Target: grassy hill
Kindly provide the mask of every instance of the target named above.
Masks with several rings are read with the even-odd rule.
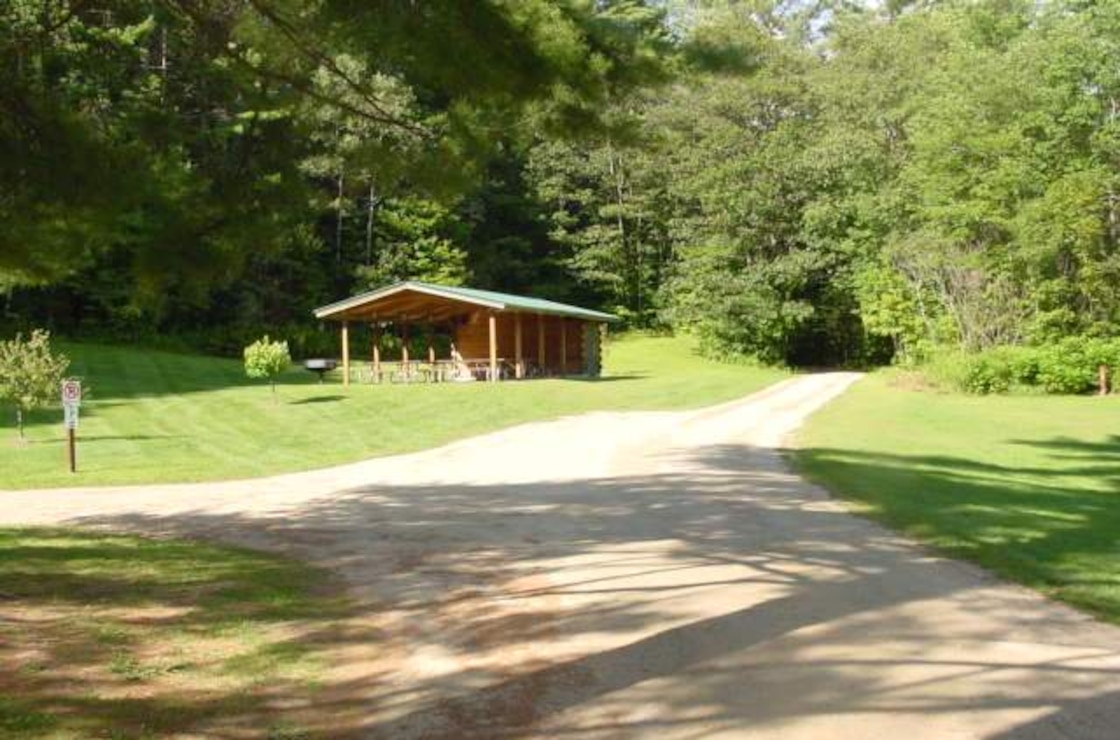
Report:
[[[681,409],[715,403],[745,395],[783,376],[777,370],[710,362],[696,356],[692,343],[685,338],[628,337],[611,341],[605,352],[605,376],[597,380],[537,380],[518,383],[367,386],[356,384],[345,390],[337,380],[319,386],[311,374],[296,367],[281,379],[278,403],[273,403],[267,384],[246,380],[239,361],[122,347],[79,344],[62,346],[73,361],[72,373],[82,377],[90,390],[81,417],[78,475],[67,474],[60,409],[45,410],[32,416],[27,447],[16,446],[13,415],[6,408],[0,424],[0,489],[98,484],[217,480],[301,470],[429,447],[514,424],[597,409]]]

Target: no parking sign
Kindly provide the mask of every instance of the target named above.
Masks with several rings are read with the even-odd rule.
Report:
[[[64,410],[64,423],[68,438],[69,464],[70,472],[76,472],[76,448],[75,431],[78,427],[79,411],[82,393],[80,380],[72,379],[62,380],[61,389],[61,398]]]
[[[62,380],[62,386],[61,390],[62,402],[64,406],[71,405],[80,406],[82,393],[80,380],[72,379]]]

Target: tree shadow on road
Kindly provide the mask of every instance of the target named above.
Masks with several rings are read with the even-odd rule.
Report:
[[[847,514],[843,507],[789,473],[774,451],[727,444],[676,460],[675,473],[510,485],[368,486],[265,515],[197,513],[167,517],[134,515],[80,520],[76,523],[223,540],[290,553],[341,574],[364,611],[333,638],[337,675],[316,705],[324,735],[384,738],[497,738],[533,735],[690,737],[768,728],[816,717],[903,713],[915,717],[1005,711],[1045,700],[1056,707],[1120,683],[1116,667],[1092,669],[1078,663],[1117,655],[1079,618],[1076,637],[1027,595],[990,590],[991,581],[972,569],[949,565],[870,522]],[[1007,621],[1063,639],[1069,653],[1031,667],[1045,682],[1023,680],[1022,665],[995,658],[981,648],[1004,640]],[[847,459],[845,465],[882,468],[900,477],[917,465],[965,499],[996,495],[985,471],[938,460]],[[924,612],[933,600],[1003,616],[986,627],[967,625],[954,632],[950,651]],[[1090,532],[1097,507],[1087,503],[1068,524],[1039,533],[1042,539]],[[831,641],[864,643],[867,653],[829,655],[818,651]],[[967,680],[984,687],[963,705],[952,685]],[[1018,493],[1047,501],[1062,490],[1058,484]],[[901,679],[914,666],[928,666],[934,678]],[[870,649],[883,644],[904,646],[884,655]]]
[[[1012,580],[1019,581],[1088,610],[1110,621],[1120,621],[1120,459],[1111,455],[1120,452],[1120,437],[1101,444],[1064,439],[1016,441],[1021,445],[1048,450],[1047,456],[1032,465],[1009,466],[941,455],[897,455],[841,449],[815,448],[794,451],[798,465],[814,478],[863,506],[872,517],[934,546],[952,556],[970,560]],[[1048,459],[1062,462],[1047,466]]]

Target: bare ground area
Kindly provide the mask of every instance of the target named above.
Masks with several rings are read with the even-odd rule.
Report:
[[[319,639],[332,665],[330,680],[302,724],[328,737],[411,738],[573,737],[740,738],[1114,738],[1120,725],[1120,631],[962,564],[939,558],[860,518],[786,470],[780,444],[809,414],[845,389],[857,376],[837,373],[797,377],[737,402],[691,413],[600,413],[518,427],[423,453],[262,480],[199,485],[4,493],[0,523],[77,525],[214,539],[298,556],[341,574],[360,606],[359,614],[326,623]]]

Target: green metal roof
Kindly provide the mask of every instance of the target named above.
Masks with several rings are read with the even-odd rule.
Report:
[[[318,308],[314,311],[316,318],[324,318],[405,291],[413,291],[487,307],[496,310],[512,310],[580,318],[593,321],[612,322],[619,321],[618,316],[570,305],[542,299],[484,290],[453,286],[447,286],[415,281],[402,281]]]

